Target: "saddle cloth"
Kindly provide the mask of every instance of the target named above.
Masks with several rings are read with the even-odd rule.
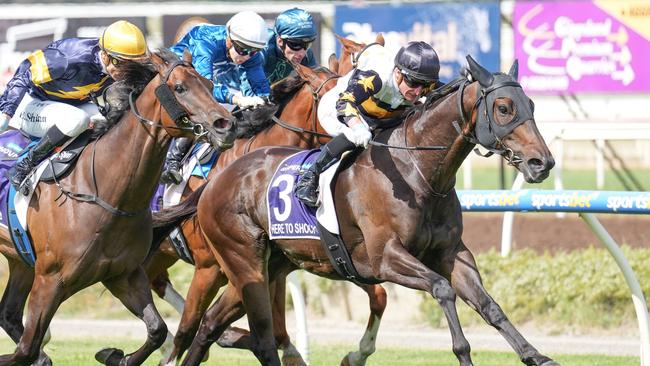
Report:
[[[317,222],[332,233],[339,234],[339,229],[331,189],[331,182],[338,168],[339,162],[333,165],[320,175],[319,186],[319,198],[321,205],[317,210],[304,204],[293,195],[293,188],[301,173],[310,167],[317,157],[320,149],[302,151],[286,158],[280,163],[267,189],[267,206],[269,222],[269,239],[297,239],[301,238],[320,239],[320,232]]]

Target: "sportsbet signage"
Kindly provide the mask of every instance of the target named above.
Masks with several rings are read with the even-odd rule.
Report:
[[[499,71],[500,39],[500,25],[499,4],[497,1],[471,2],[406,4],[394,5],[388,4],[361,6],[340,5],[336,7],[334,32],[359,42],[372,43],[379,32],[384,35],[386,47],[395,51],[410,41],[424,41],[429,43],[435,48],[441,62],[440,77],[442,81],[448,81],[458,76],[460,67],[466,65],[466,55],[470,54],[482,65],[491,71]],[[340,54],[340,45],[337,44],[337,53]]]
[[[514,11],[513,26],[515,41],[515,57],[519,59],[519,80],[527,92],[552,94],[582,92],[589,93],[650,92],[650,71],[647,65],[650,54],[650,1],[620,1],[602,0],[598,1],[567,1],[557,2],[535,1],[516,2]]]

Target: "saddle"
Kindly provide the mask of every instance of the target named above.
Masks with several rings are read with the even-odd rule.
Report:
[[[73,140],[60,151],[52,157],[51,157],[47,166],[40,178],[40,181],[49,182],[59,179],[67,175],[72,169],[81,153],[91,140],[92,130],[87,130]]]

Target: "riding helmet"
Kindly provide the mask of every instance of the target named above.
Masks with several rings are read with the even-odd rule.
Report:
[[[412,41],[399,50],[395,58],[395,65],[401,72],[414,78],[420,80],[431,82],[437,81],[440,68],[440,64],[438,56],[434,49],[427,43],[420,41]]]
[[[275,25],[275,33],[282,39],[290,39],[299,40],[305,42],[311,42],[316,38],[317,34],[316,28],[312,16],[305,10],[297,8],[293,8],[283,12],[276,18]]]
[[[141,30],[135,25],[127,21],[121,20],[113,23],[104,30],[99,42],[101,49],[113,57],[121,59],[137,60],[145,58],[149,55],[147,44],[144,36]]]

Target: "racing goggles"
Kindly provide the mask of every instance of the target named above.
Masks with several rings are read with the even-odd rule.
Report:
[[[288,48],[294,51],[306,50],[310,47],[312,42],[308,42],[295,40],[285,40],[285,43]]]
[[[257,52],[261,50],[259,48],[251,47],[249,46],[234,40],[231,41],[236,52],[236,53],[242,56],[252,56],[257,53]]]
[[[409,88],[419,88],[417,87],[427,88],[431,86],[434,82],[435,81],[426,81],[415,78],[412,76],[403,72],[402,73],[402,74],[404,81]]]
[[[115,57],[109,55],[110,63],[115,66],[119,66],[121,62],[121,60]]]

